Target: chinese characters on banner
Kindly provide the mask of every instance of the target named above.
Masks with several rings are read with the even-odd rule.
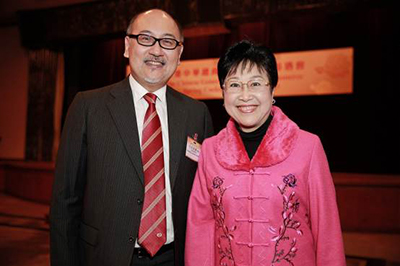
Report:
[[[353,48],[340,48],[338,49],[328,49],[298,52],[278,53],[276,55],[279,79],[275,94],[277,96],[327,95],[332,94],[349,94],[353,92]]]
[[[275,92],[275,96],[293,96],[343,94],[350,94],[353,90],[353,47],[346,48],[330,49],[296,52],[276,53],[279,80]],[[218,58],[194,60],[186,60],[182,61],[174,75],[171,79],[168,84],[175,89],[191,97],[198,99],[218,99],[222,98],[222,92],[218,81],[217,66]]]
[[[222,94],[218,79],[218,75],[217,68],[218,58],[212,58],[214,59],[190,60],[186,60],[181,62],[176,71],[174,75],[170,80],[168,84],[172,87],[181,92],[193,98],[198,99],[218,99],[222,98]]]

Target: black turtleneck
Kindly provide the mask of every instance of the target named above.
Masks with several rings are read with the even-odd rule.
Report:
[[[266,133],[271,122],[273,118],[270,114],[267,120],[266,120],[264,124],[254,131],[250,132],[243,132],[237,124],[236,123],[236,127],[240,135],[243,142],[248,155],[250,159],[251,160],[255,154],[262,140]]]

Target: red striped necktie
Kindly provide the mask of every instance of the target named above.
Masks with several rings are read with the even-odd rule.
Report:
[[[151,93],[144,95],[144,99],[148,102],[149,106],[146,112],[144,120],[142,138],[142,160],[145,179],[145,192],[143,208],[141,222],[139,230],[139,236],[138,243],[153,257],[157,252],[166,242],[166,207],[164,162],[162,136],[160,120],[156,111],[155,104],[157,96]]]

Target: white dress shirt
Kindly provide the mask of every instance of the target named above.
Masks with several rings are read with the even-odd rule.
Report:
[[[160,120],[162,133],[163,145],[164,161],[165,175],[166,197],[166,219],[167,231],[166,244],[170,243],[174,241],[174,231],[172,217],[172,200],[170,180],[169,175],[170,175],[169,168],[169,146],[168,123],[167,107],[166,96],[166,86],[165,86],[152,93],[157,96],[156,105],[156,110]],[[142,141],[142,135],[144,118],[148,107],[148,102],[142,97],[149,92],[143,87],[130,75],[129,77],[129,81],[132,92],[135,109],[138,132],[140,145],[141,145]],[[136,247],[140,247],[139,246],[136,242]]]

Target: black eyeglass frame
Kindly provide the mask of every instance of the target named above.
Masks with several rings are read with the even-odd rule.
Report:
[[[183,42],[181,42],[175,39],[171,38],[157,38],[153,36],[146,34],[126,34],[127,37],[136,39],[137,43],[140,45],[148,47],[155,45],[156,41],[163,49],[170,50],[175,50],[176,48],[176,47],[184,45],[183,44]],[[150,38],[154,40],[155,41],[151,44],[144,44],[139,42],[139,36],[145,36]],[[163,46],[161,42],[163,40],[167,40],[175,42],[175,47],[171,48]]]

